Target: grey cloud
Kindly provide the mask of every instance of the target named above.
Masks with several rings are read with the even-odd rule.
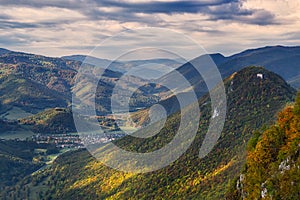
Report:
[[[34,23],[26,23],[22,22],[14,21],[11,19],[6,19],[8,20],[3,19],[1,20],[0,18],[0,29],[22,29],[39,28],[53,28],[63,24],[67,24],[73,22],[70,20],[61,20],[44,22]]]
[[[1,6],[10,5],[19,6],[34,7],[38,8],[43,7],[55,7],[73,9],[91,8],[96,5],[100,6],[109,7],[118,7],[132,12],[151,13],[169,13],[169,14],[178,12],[185,13],[193,13],[201,11],[201,8],[209,6],[212,6],[226,4],[234,2],[238,2],[240,0],[221,0],[201,1],[197,1],[193,0],[193,1],[188,0],[184,1],[171,1],[167,2],[161,1],[152,1],[139,3],[135,3],[126,1],[106,0],[89,0],[85,1],[81,0],[54,0],[50,1],[30,0],[0,0]]]
[[[31,43],[32,38],[29,36],[22,34],[11,34],[7,35],[8,34],[4,35],[0,35],[0,46],[5,46],[7,47],[12,46],[16,46],[27,45]]]
[[[246,9],[242,8],[242,0],[218,0],[206,2],[200,1],[182,1],[160,2],[153,2],[133,3],[121,1],[109,0],[102,0],[97,2],[99,6],[111,7],[110,6],[121,8],[124,12],[111,13],[111,17],[115,17],[115,19],[120,20],[138,20],[134,13],[141,13],[151,14],[160,13],[170,14],[179,13],[201,13],[209,16],[210,20],[228,20],[251,24],[263,25],[276,24],[275,16],[273,14],[262,9],[259,10],[255,9]],[[94,14],[94,17],[101,16],[101,13],[96,11]]]
[[[39,8],[44,7],[54,7],[63,8],[74,9],[78,9],[83,8],[81,7],[89,1],[84,1],[78,0],[80,1],[74,0],[54,0],[50,1],[32,0],[0,0],[0,5],[3,6],[10,6],[29,7]]]
[[[249,16],[253,14],[254,12],[254,10],[247,10],[242,8],[240,2],[231,2],[233,3],[221,5],[212,7],[208,7],[207,11],[206,12],[210,14],[212,19],[216,20],[217,19],[222,19],[224,20],[229,19],[233,19],[237,16]]]
[[[243,23],[251,24],[264,25],[277,24],[275,17],[273,14],[265,10],[261,9],[243,9],[240,2],[236,2],[234,3],[228,4],[212,8],[210,7],[208,13],[209,11],[211,18],[209,19],[214,20],[228,20],[235,21]]]
[[[291,32],[280,35],[287,39],[290,40],[300,40],[300,31],[298,32]]]
[[[202,32],[215,35],[225,35],[227,34],[217,30],[205,28],[201,26],[201,21],[197,21],[185,19],[184,21],[172,22],[168,22],[158,17],[154,14],[161,13],[172,15],[178,13],[200,13],[206,15],[209,21],[222,20],[235,21],[250,24],[267,25],[277,23],[273,14],[263,10],[247,10],[241,7],[241,0],[222,0],[200,1],[188,1],[154,2],[134,3],[126,1],[106,0],[99,1],[91,0],[65,0],[44,1],[36,0],[27,1],[19,0],[0,0],[0,5],[5,8],[16,7],[29,7],[37,9],[44,7],[52,7],[63,8],[76,11],[84,15],[95,24],[100,20],[115,20],[121,23],[126,22],[138,22],[150,26],[172,28],[178,28],[187,32]],[[31,29],[33,30],[41,28],[57,29],[64,28],[64,24],[71,24],[76,22],[76,19],[62,19],[44,22],[32,23],[24,23],[16,21],[14,18],[0,13],[0,30],[8,33],[0,35],[0,46],[10,47],[17,46],[29,46],[34,42],[46,42],[50,42],[58,39],[50,36],[42,36],[35,39],[28,31],[28,35],[18,34],[20,29]],[[92,50],[93,46],[66,46],[65,50]],[[118,7],[117,11],[105,12],[98,9],[102,7]],[[93,40],[102,39],[108,37],[100,33],[94,36]],[[140,13],[146,14],[145,16],[137,15]],[[59,47],[62,49],[65,47]]]
[[[161,20],[156,18],[142,17],[138,16],[137,13],[152,14],[159,13],[163,13],[171,15],[175,13],[201,13],[209,16],[210,20],[227,20],[238,21],[244,23],[263,25],[274,24],[276,23],[275,17],[269,12],[262,10],[246,10],[241,7],[242,0],[222,0],[200,1],[191,0],[181,1],[167,1],[169,2],[161,1],[137,2],[110,0],[89,0],[85,1],[79,0],[71,0],[61,1],[63,0],[46,1],[30,0],[32,1],[14,0],[0,0],[1,5],[8,5],[32,7],[40,8],[41,7],[55,7],[75,10],[87,16],[92,20],[116,20],[122,22],[126,22],[131,21],[144,23],[149,25],[156,26],[164,22]],[[109,13],[97,10],[100,7],[116,7],[122,10],[120,10]]]
[[[130,12],[151,13],[149,14],[156,13],[165,13],[169,14],[176,13],[197,13],[203,11],[203,7],[204,8],[208,6],[213,6],[226,4],[234,2],[238,2],[238,0],[215,0],[203,2],[204,1],[173,1],[165,2],[161,1],[137,3],[133,3],[121,1],[109,0],[99,0],[101,1],[97,1],[100,6],[110,6],[122,8]]]
[[[39,27],[35,24],[29,23],[23,23],[12,21],[10,21],[0,20],[0,29],[4,29],[19,28],[36,28]]]
[[[261,25],[263,26],[265,25],[278,24],[280,23],[275,20],[275,15],[267,11],[260,9],[261,10],[257,10],[253,11],[253,13],[250,18],[241,18],[240,21],[245,23]]]

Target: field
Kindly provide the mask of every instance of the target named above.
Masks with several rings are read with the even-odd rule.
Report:
[[[0,118],[4,118],[10,120],[15,120],[27,117],[33,114],[31,113],[29,113],[17,107],[13,107],[6,112],[2,114],[0,114]]]
[[[0,134],[0,138],[3,139],[9,140],[10,139],[17,139],[17,138],[22,140],[26,140],[24,139],[29,138],[35,134],[31,131],[23,130],[18,131],[18,130],[16,131],[7,131],[3,133]]]

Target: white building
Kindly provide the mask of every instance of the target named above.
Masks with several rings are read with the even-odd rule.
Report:
[[[263,74],[259,73],[258,75],[257,73],[257,78],[259,78],[263,79],[264,78]]]

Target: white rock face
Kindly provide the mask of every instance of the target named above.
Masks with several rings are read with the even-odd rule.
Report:
[[[267,197],[268,190],[267,189],[265,186],[266,182],[264,182],[263,184],[262,182],[261,188],[262,186],[261,195],[262,200],[263,199]]]
[[[266,198],[267,194],[267,190],[268,189],[264,188],[263,189],[261,192],[261,196],[263,199]]]
[[[239,179],[238,179],[236,184],[236,188],[240,193],[243,200],[245,199],[246,195],[244,192],[243,188],[244,188],[243,182],[245,181],[245,176],[244,174],[240,174]]]
[[[218,117],[219,116],[219,112],[216,108],[213,113],[212,119],[213,118]]]
[[[288,157],[287,159],[281,162],[279,166],[279,169],[281,173],[284,173],[284,171],[290,170],[290,165],[288,164],[290,159]]]

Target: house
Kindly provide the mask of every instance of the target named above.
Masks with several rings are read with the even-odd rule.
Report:
[[[57,107],[56,106],[55,111],[61,112],[64,111],[64,108],[62,108]]]

